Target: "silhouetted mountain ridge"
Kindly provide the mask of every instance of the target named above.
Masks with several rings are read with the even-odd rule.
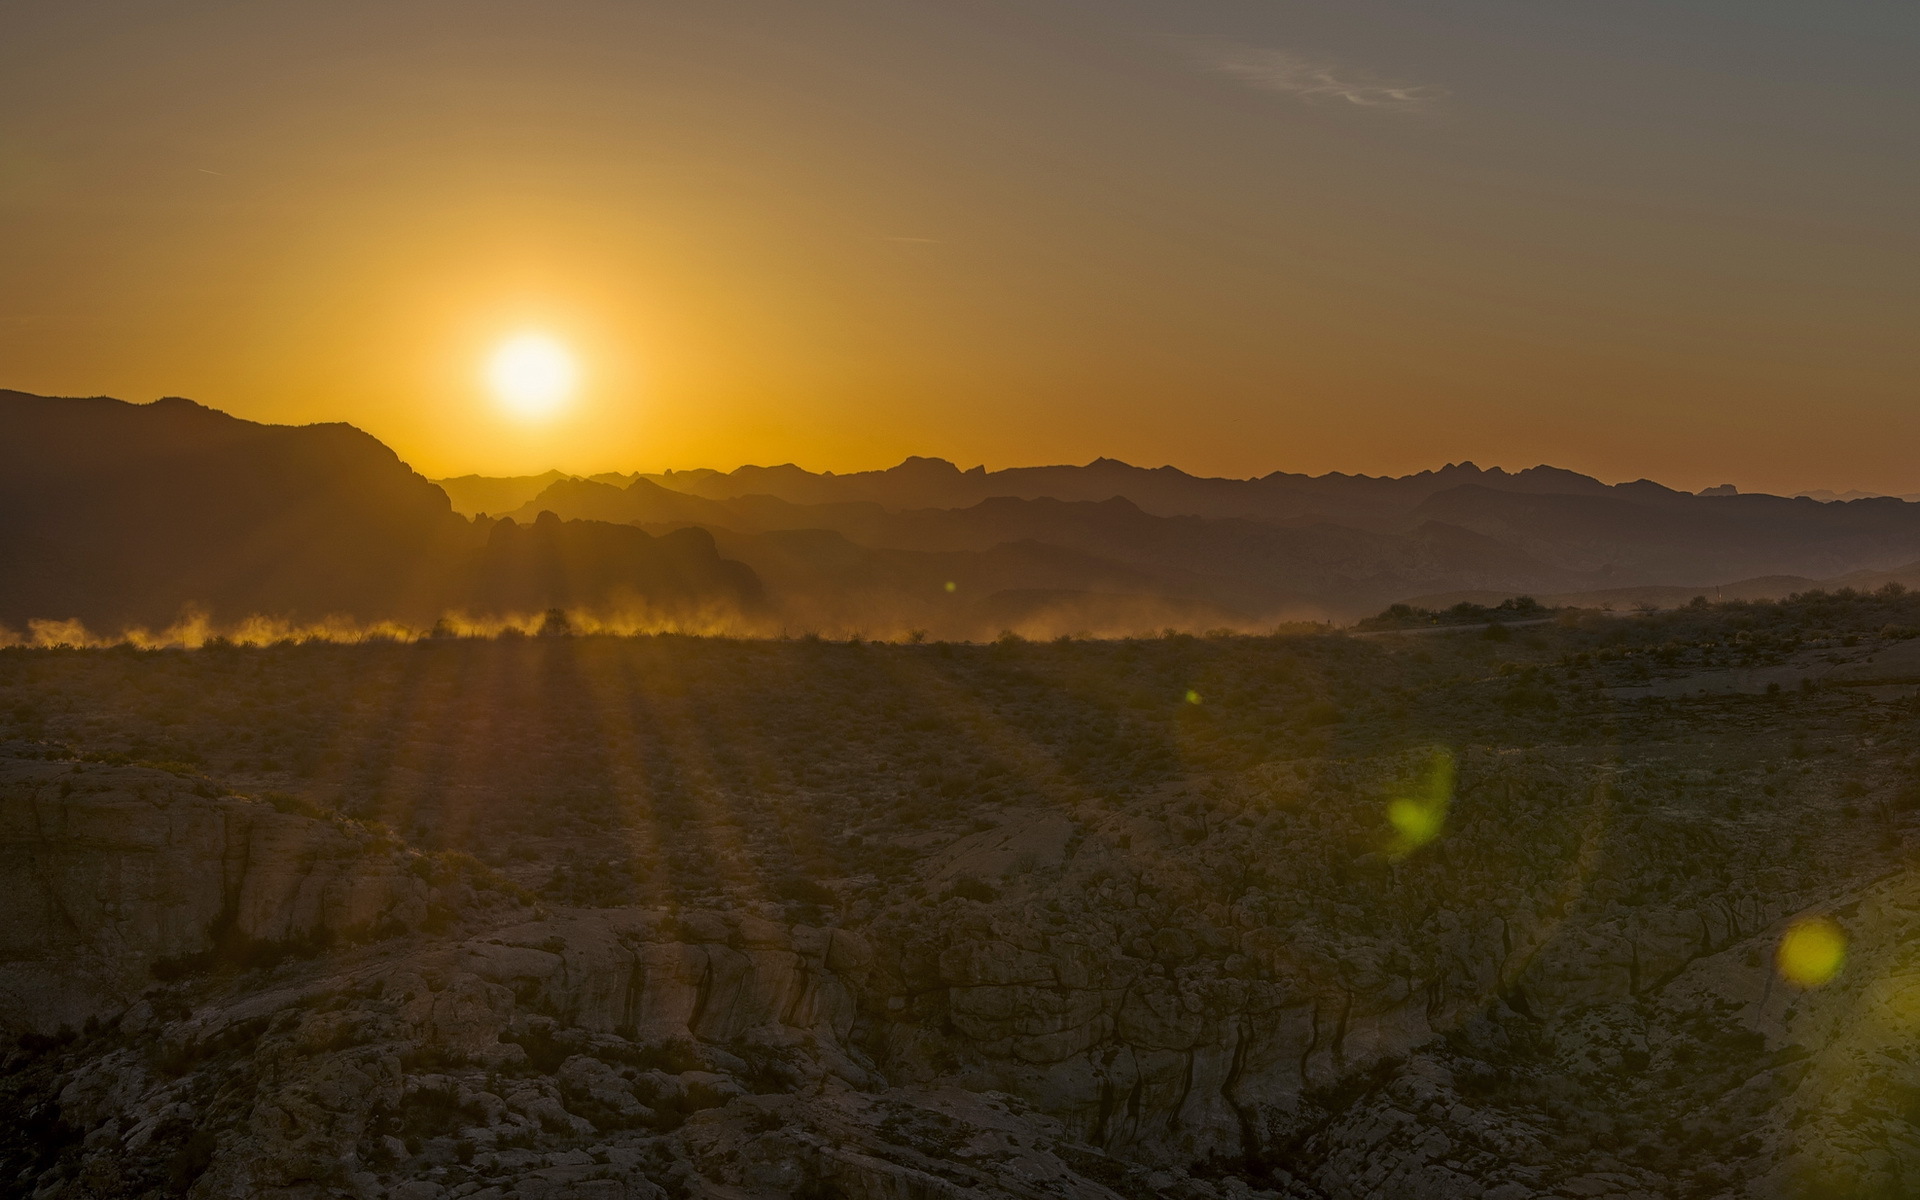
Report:
[[[1103,500],[1120,494],[1154,515],[1277,518],[1309,516],[1322,506],[1336,507],[1349,521],[1391,516],[1437,492],[1469,482],[1518,492],[1605,493],[1609,485],[1577,473],[1545,465],[1511,473],[1498,468],[1484,470],[1469,462],[1399,477],[1332,474],[1313,476],[1282,471],[1246,480],[1195,476],[1171,466],[1145,468],[1102,457],[1082,466],[1048,466],[963,470],[941,458],[910,457],[892,469],[841,474],[808,472],[790,463],[774,467],[744,467],[725,473],[710,470],[676,471],[646,477],[674,490],[718,501],[762,493],[805,505],[863,500],[893,509],[962,507],[1001,495],[1026,499]]]
[[[164,626],[195,610],[225,622],[259,614],[298,622],[340,616],[366,621],[430,622],[449,610],[484,615],[570,604],[631,607],[643,604],[692,611],[757,603],[760,589],[747,567],[720,561],[711,538],[696,533],[663,540],[631,528],[553,523],[520,537],[458,516],[441,489],[409,469],[384,443],[349,425],[273,426],[242,420],[180,398],[136,405],[106,398],[64,399],[0,391],[0,623],[17,627],[34,618],[83,621],[98,630]]]
[[[1760,495],[1692,495],[1644,479],[1612,486],[1556,467],[1497,474],[1466,464],[1391,481],[1353,477],[1286,477],[1299,502],[1275,517],[1163,515],[1117,493],[1096,499],[994,495],[964,506],[891,509],[872,497],[887,492],[871,480],[843,489],[837,476],[815,476],[801,494],[865,496],[811,504],[763,493],[716,499],[669,488],[698,472],[636,478],[624,487],[575,478],[554,483],[516,512],[523,521],[544,512],[662,528],[694,523],[744,536],[803,529],[831,530],[869,549],[972,554],[1010,543],[1030,543],[1038,554],[1071,552],[1082,571],[1091,563],[1143,574],[1151,594],[1264,616],[1352,616],[1409,596],[1442,593],[1583,592],[1623,586],[1693,586],[1762,576],[1824,578],[1861,570],[1886,570],[1920,556],[1920,508],[1889,500],[1835,504]],[[1091,493],[1121,481],[1182,480],[1211,487],[1236,481],[1205,481],[1164,469],[1144,472],[1103,459],[1087,468],[1037,468],[1069,481],[1068,492]],[[924,480],[1014,482],[1015,472],[960,472],[948,463],[913,459],[897,495],[924,495]],[[1096,588],[1052,570],[1050,581],[1010,580],[1014,590]],[[798,478],[781,467],[745,475],[758,484]],[[762,558],[748,537],[734,539],[731,552],[752,563]],[[1342,494],[1361,496],[1357,511],[1341,508]],[[707,491],[724,492],[717,473],[707,473]]]
[[[346,424],[271,427],[175,398],[144,405],[0,393],[0,512],[0,624],[76,617],[99,629],[163,625],[196,608],[221,621],[258,614],[295,621],[337,616],[420,625],[453,613],[481,619],[567,607],[640,629],[665,620],[746,631],[896,632],[915,627],[946,637],[991,637],[1002,624],[1034,635],[1218,622],[1253,628],[1288,619],[1348,619],[1408,598],[1438,595],[1611,595],[1630,588],[1694,589],[1751,580],[1866,578],[1920,561],[1920,507],[1889,497],[1826,503],[1713,489],[1697,496],[1646,480],[1610,485],[1563,468],[1485,469],[1466,462],[1401,477],[1276,474],[1228,480],[1101,459],[1085,465],[964,470],[940,458],[911,458],[889,470],[836,475],[783,466],[650,474],[467,476],[446,483],[470,504],[531,495],[506,518],[468,518],[378,440]]]

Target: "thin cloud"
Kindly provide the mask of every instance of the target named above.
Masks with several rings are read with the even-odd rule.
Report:
[[[1305,101],[1343,103],[1364,108],[1409,112],[1427,109],[1448,95],[1446,89],[1432,85],[1418,85],[1384,79],[1366,69],[1287,51],[1209,39],[1188,42],[1197,58],[1209,69],[1233,77],[1251,87],[1295,96]]]

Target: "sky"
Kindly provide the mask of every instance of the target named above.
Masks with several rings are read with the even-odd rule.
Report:
[[[1462,460],[1516,468],[1541,463],[1683,487],[1920,489],[1920,5],[1839,0],[1243,0],[854,0],[229,2],[0,0],[0,388],[138,400],[180,394],[257,421],[351,421],[430,475],[798,463],[816,469],[871,469],[916,453],[996,466],[1111,458],[1238,477],[1275,471],[1402,473]],[[568,402],[538,419],[499,402],[485,370],[495,347],[532,332],[567,348],[579,375]]]

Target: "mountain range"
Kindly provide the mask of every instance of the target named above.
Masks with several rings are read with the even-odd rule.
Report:
[[[343,424],[290,427],[253,423],[177,398],[145,404],[0,393],[0,624],[78,620],[97,631],[160,627],[197,612],[219,625],[259,615],[293,623],[337,618],[424,628],[443,617],[516,622],[554,607],[611,626],[899,636],[913,629],[948,638],[1264,627],[1292,620],[1346,621],[1401,601],[1432,603],[1532,594],[1582,603],[1679,603],[1692,594],[1779,595],[1835,581],[1861,584],[1920,575],[1920,505],[1890,496],[1827,501],[1712,490],[1696,495],[1644,480],[1615,484],[1547,465],[1514,472],[1462,463],[1400,477],[1275,473],[1251,479],[1210,478],[1112,461],[989,471],[918,456],[886,470],[838,474],[794,467],[426,480],[370,435]]]
[[[942,460],[915,458],[889,470],[838,476],[783,467],[547,480],[509,515],[524,522],[542,513],[666,529],[694,525],[715,530],[727,552],[816,607],[832,597],[844,608],[861,589],[883,589],[887,605],[920,600],[915,614],[938,623],[937,576],[970,590],[1022,590],[1032,614],[1000,604],[1015,626],[1059,624],[1049,609],[1069,596],[1076,611],[1096,614],[1107,597],[1127,596],[1136,620],[1140,596],[1202,606],[1231,626],[1291,619],[1347,619],[1400,600],[1532,593],[1645,602],[1653,587],[1668,604],[1714,588],[1775,596],[1857,573],[1891,577],[1920,559],[1920,506],[1887,496],[1830,502],[1713,489],[1698,496],[1644,480],[1615,485],[1551,466],[1513,472],[1459,464],[1403,477],[1271,475],[1251,480],[1199,478],[1171,468],[1145,469],[1103,459],[1085,466],[963,471]],[[985,568],[989,551],[1001,566],[1017,547],[1023,577]]]

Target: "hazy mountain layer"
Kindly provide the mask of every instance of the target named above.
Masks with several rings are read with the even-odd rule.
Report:
[[[995,497],[1097,501],[1124,495],[1146,511],[1165,516],[1256,517],[1270,520],[1342,514],[1350,524],[1395,523],[1399,514],[1438,492],[1468,483],[1522,492],[1602,494],[1608,486],[1576,473],[1544,466],[1515,473],[1465,463],[1403,477],[1332,474],[1316,476],[1279,472],[1249,480],[1197,477],[1172,467],[1142,468],[1105,458],[1086,465],[961,470],[945,460],[915,457],[887,470],[840,474],[807,472],[795,466],[743,467],[732,472],[680,471],[647,477],[680,492],[716,499],[768,494],[797,503],[870,502],[892,509],[965,507]]]
[[[696,524],[747,535],[802,529],[831,530],[868,549],[967,555],[1014,543],[1032,546],[1033,578],[996,578],[1002,589],[1103,592],[1116,567],[1136,574],[1129,593],[1206,605],[1242,629],[1292,617],[1347,619],[1411,597],[1438,594],[1593,593],[1626,587],[1699,589],[1761,577],[1791,576],[1810,581],[1861,571],[1885,571],[1920,559],[1920,507],[1892,499],[1830,504],[1755,495],[1689,495],[1644,482],[1610,488],[1586,477],[1545,469],[1512,475],[1461,467],[1400,480],[1271,477],[1237,493],[1224,481],[1140,471],[1112,463],[988,475],[1020,487],[1051,479],[1068,495],[1127,485],[1159,497],[1281,494],[1313,497],[1312,515],[1275,518],[1158,515],[1125,494],[1096,500],[997,496],[960,507],[894,509],[871,497],[811,503],[760,493],[717,499],[673,490],[684,483],[718,493],[751,483],[779,484],[791,495],[927,497],[942,490],[926,482],[975,478],[926,459],[868,476],[795,476],[787,468],[715,474],[682,473],[621,483],[571,479],[551,483],[513,515],[525,521],[542,512],[657,527]],[[897,624],[930,622],[959,634],[985,610],[941,620],[936,596],[885,596],[853,573],[843,581],[838,611],[855,614],[843,627]],[[732,553],[757,566],[769,556],[747,539],[731,539]],[[1040,570],[1043,556],[1061,552],[1059,562]]]
[[[1396,479],[1275,474],[1252,480],[1207,479],[1102,460],[1086,466],[963,471],[941,460],[911,459],[892,470],[832,476],[783,467],[581,479],[557,475],[446,481],[467,505],[521,502],[506,521],[459,517],[442,493],[371,437],[345,426],[273,427],[239,420],[178,399],[145,405],[0,394],[0,419],[14,435],[0,444],[0,626],[78,620],[99,633],[163,627],[200,612],[221,628],[260,616],[288,627],[337,618],[368,626],[535,624],[553,607],[581,627],[656,628],[966,639],[1174,629],[1270,629],[1289,620],[1349,620],[1414,597],[1675,597],[1733,585],[1732,595],[1777,594],[1791,580],[1882,577],[1920,560],[1920,506],[1889,498],[1835,503],[1722,493],[1690,495],[1644,481],[1613,486],[1563,470],[1483,471],[1468,463]]]

